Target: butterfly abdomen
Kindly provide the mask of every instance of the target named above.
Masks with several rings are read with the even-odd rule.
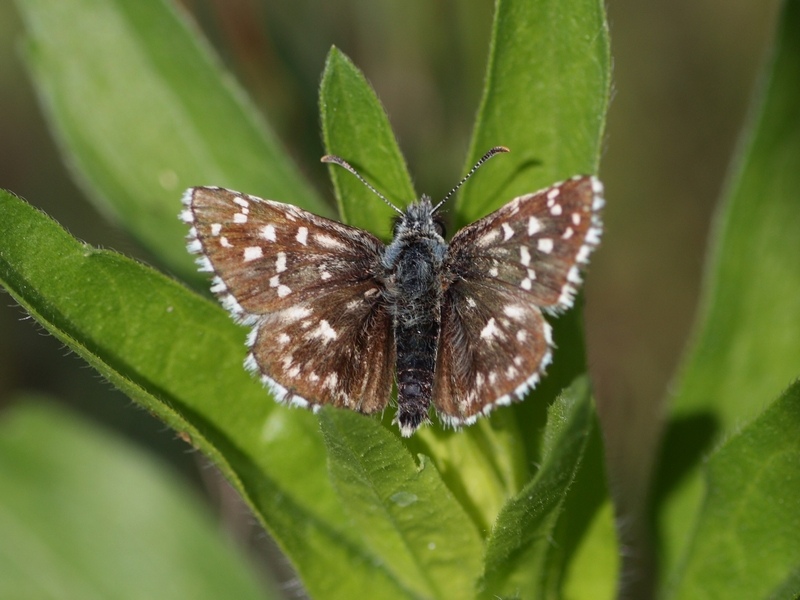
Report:
[[[387,290],[387,302],[392,312],[397,361],[396,366],[398,393],[398,410],[397,419],[404,435],[409,435],[428,419],[428,412],[431,402],[440,326],[442,294],[440,281],[444,254],[446,247],[441,239],[422,235],[405,240],[393,263]]]

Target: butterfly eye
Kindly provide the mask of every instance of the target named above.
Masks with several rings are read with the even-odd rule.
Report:
[[[434,218],[434,226],[437,233],[443,238],[446,236],[446,230],[445,226],[444,221],[439,218]]]

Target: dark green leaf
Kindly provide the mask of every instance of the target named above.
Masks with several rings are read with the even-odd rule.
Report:
[[[752,423],[726,441],[712,456],[706,468],[706,496],[678,574],[665,597],[673,599],[720,598],[764,598],[780,587],[782,598],[797,598],[800,594],[800,542],[800,441],[800,382],[797,382],[777,401]]]
[[[223,68],[182,12],[164,0],[72,0],[16,0],[27,28],[26,54],[46,115],[77,178],[100,209],[118,219],[167,263],[190,273],[195,269],[184,249],[185,228],[176,220],[183,189],[197,185],[220,185],[330,213],[292,166],[280,144],[235,81]]]
[[[244,569],[245,559],[233,550],[208,512],[175,473],[170,472],[150,457],[61,409],[27,398],[4,414],[0,426],[0,553],[0,598],[53,598],[83,600],[94,598],[138,599],[143,598],[175,599],[264,598],[265,594],[253,574]]]
[[[400,209],[417,198],[403,158],[384,110],[370,85],[351,61],[336,48],[332,48],[328,55],[320,89],[320,107],[323,137],[327,153],[338,155],[345,160]],[[378,234],[385,239],[391,238],[391,219],[396,213],[353,176],[338,165],[331,165],[330,170],[343,221]]]
[[[372,551],[407,589],[409,598],[470,598],[480,568],[483,551],[482,538],[462,507],[443,483],[434,465],[423,455],[418,455],[419,465],[400,442],[395,433],[391,433],[378,422],[353,413],[329,409],[322,412],[321,424],[329,454],[329,469],[334,483],[356,529],[362,533],[366,543]]]

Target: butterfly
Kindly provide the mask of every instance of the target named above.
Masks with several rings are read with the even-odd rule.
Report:
[[[190,226],[187,250],[198,255],[199,270],[213,274],[212,291],[238,323],[251,326],[245,368],[259,376],[278,401],[315,409],[328,405],[366,413],[382,412],[389,403],[393,385],[397,385],[397,423],[403,436],[410,436],[429,419],[431,405],[443,423],[453,427],[467,426],[496,407],[519,400],[538,383],[552,358],[552,329],[542,313],[557,314],[571,307],[585,267],[602,234],[603,185],[594,176],[577,176],[537,192],[518,196],[496,211],[458,231],[448,243],[436,211],[488,159],[509,149],[499,146],[486,153],[445,199],[434,206],[426,195],[403,210],[395,207],[343,159],[329,155],[322,160],[348,169],[397,212],[393,241],[387,246],[369,232],[324,218],[290,205],[217,187],[194,187],[184,192],[181,219]]]

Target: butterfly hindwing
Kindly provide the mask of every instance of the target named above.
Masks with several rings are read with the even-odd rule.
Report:
[[[507,404],[522,397],[529,388],[535,386],[544,370],[551,360],[552,331],[539,309],[519,289],[501,282],[471,281],[457,281],[448,288],[442,310],[441,336],[438,352],[433,402],[442,420],[452,426],[471,424],[482,413],[488,413],[494,406]]]

